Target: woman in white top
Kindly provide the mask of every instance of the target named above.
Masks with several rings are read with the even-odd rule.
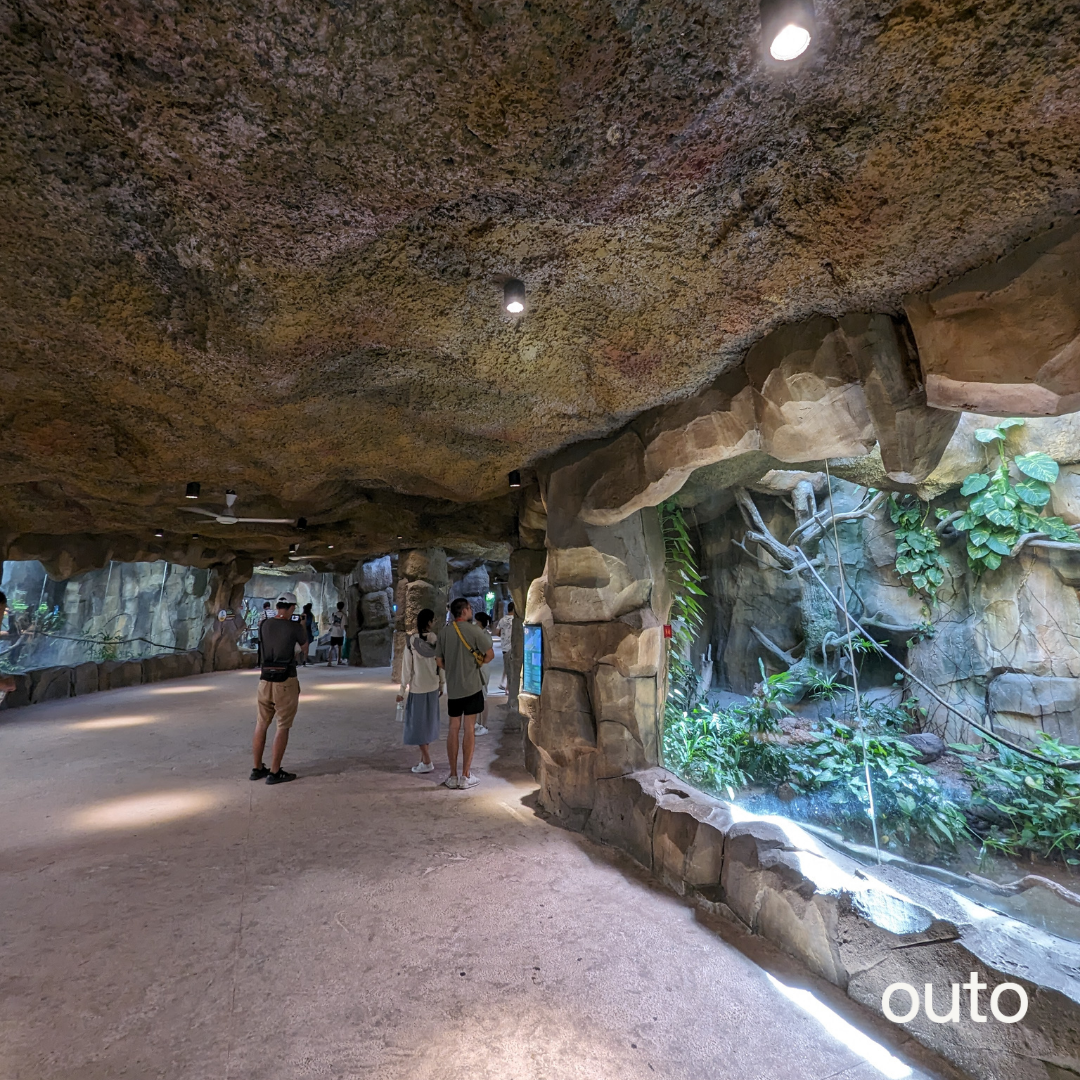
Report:
[[[407,639],[403,660],[401,685],[397,701],[401,702],[407,696],[404,723],[404,744],[420,747],[421,761],[410,770],[415,773],[433,772],[434,766],[430,758],[429,745],[438,740],[440,723],[439,699],[443,693],[443,670],[436,665],[435,655],[436,635],[430,631],[435,613],[429,609],[422,609],[417,616],[417,633]]]

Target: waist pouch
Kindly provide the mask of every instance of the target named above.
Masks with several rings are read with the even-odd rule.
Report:
[[[290,665],[286,664],[264,664],[261,668],[261,680],[270,682],[281,683],[286,681],[291,677],[290,672]]]

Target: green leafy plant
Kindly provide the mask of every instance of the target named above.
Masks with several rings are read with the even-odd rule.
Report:
[[[898,836],[910,843],[914,835],[923,835],[939,846],[951,846],[967,832],[966,820],[959,806],[945,795],[930,770],[916,762],[918,751],[897,735],[860,733],[848,726],[831,720],[813,743],[789,749],[791,784],[799,791],[826,795],[826,806],[810,802],[808,816],[843,822],[856,831],[870,832],[870,803],[863,757],[864,751],[870,774],[879,831],[884,836]]]
[[[704,622],[704,609],[699,599],[707,594],[701,586],[702,576],[698,568],[697,559],[682,510],[674,503],[668,502],[660,505],[660,519],[665,545],[665,561],[668,581],[672,596],[671,613],[672,636],[668,644],[668,690],[665,716],[676,719],[693,706],[698,693],[699,676],[688,656]]]
[[[700,707],[669,720],[665,725],[663,751],[664,763],[675,772],[705,790],[734,799],[737,790],[756,782],[783,780],[789,772],[788,748],[773,737],[779,732],[779,724],[772,710],[778,706],[759,698],[714,711]]]
[[[1006,823],[995,825],[983,840],[984,847],[1011,855],[1032,851],[1046,857],[1061,857],[1072,865],[1080,865],[1080,774],[1032,759],[999,745],[994,748],[992,758],[988,760],[979,753],[982,748],[965,744],[953,744],[953,749],[963,758],[965,774],[973,781],[973,801],[993,807]],[[1080,754],[1080,748],[1063,744],[1041,732],[1038,753],[1052,761],[1075,760]]]
[[[1015,456],[1011,463],[1022,476],[1014,485],[1005,446],[1009,429],[1024,425],[1023,419],[1004,419],[992,428],[977,429],[974,437],[982,443],[995,446],[998,456],[998,466],[992,472],[972,473],[962,482],[961,495],[971,497],[965,512],[952,523],[956,530],[967,534],[967,554],[969,566],[978,573],[999,568],[1003,558],[1015,554],[1022,540],[1040,538],[1069,543],[1080,542],[1076,532],[1060,517],[1043,515],[1043,509],[1050,500],[1050,485],[1058,478],[1059,466],[1049,455],[1040,451]],[[941,521],[950,516],[948,510],[938,509],[937,515]]]
[[[937,592],[944,580],[945,561],[940,552],[940,537],[933,527],[926,524],[930,506],[911,496],[896,496],[890,496],[888,506],[891,520],[896,526],[897,557],[895,563],[897,574],[907,580],[910,594],[920,589],[932,602],[936,600]]]

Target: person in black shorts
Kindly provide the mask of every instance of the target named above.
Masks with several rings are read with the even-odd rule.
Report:
[[[437,664],[445,670],[450,724],[447,745],[450,774],[444,784],[450,788],[471,788],[479,782],[471,775],[471,765],[475,744],[475,719],[484,710],[484,699],[481,666],[494,660],[492,641],[487,632],[471,622],[472,610],[466,598],[457,598],[450,605],[451,622],[439,632],[436,653]],[[459,778],[457,767],[460,731],[464,728],[462,743],[462,772]]]
[[[337,651],[337,662],[340,667],[343,663],[342,656],[346,621],[345,602],[339,601],[334,612],[330,615],[330,647],[327,666],[333,666],[335,648]]]

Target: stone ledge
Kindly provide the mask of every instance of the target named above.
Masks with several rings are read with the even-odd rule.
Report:
[[[1008,981],[1025,987],[1030,1001],[1027,1015],[1016,1024],[970,1021],[965,994],[959,1023],[930,1023],[923,1010],[905,1028],[912,1036],[979,1080],[1054,1080],[1080,1073],[1080,945],[1002,916],[938,884],[893,867],[866,867],[829,848],[787,818],[758,816],[704,794],[658,767],[596,783],[596,798],[585,820],[580,810],[564,816],[592,838],[625,851],[674,890],[711,911],[725,911],[845,991],[853,999],[881,1014],[883,989],[895,982],[911,983],[920,993],[931,982],[939,994],[938,1012],[947,1012],[952,983],[965,983],[973,971],[991,988]],[[987,1012],[988,993],[982,994],[982,1009]]]
[[[199,649],[160,655],[139,660],[88,662],[72,666],[39,669],[15,676],[17,689],[9,693],[0,705],[0,709],[9,709],[98,691],[180,678],[203,673],[205,669],[205,658]],[[239,651],[237,668],[255,667],[256,653],[248,651]]]

